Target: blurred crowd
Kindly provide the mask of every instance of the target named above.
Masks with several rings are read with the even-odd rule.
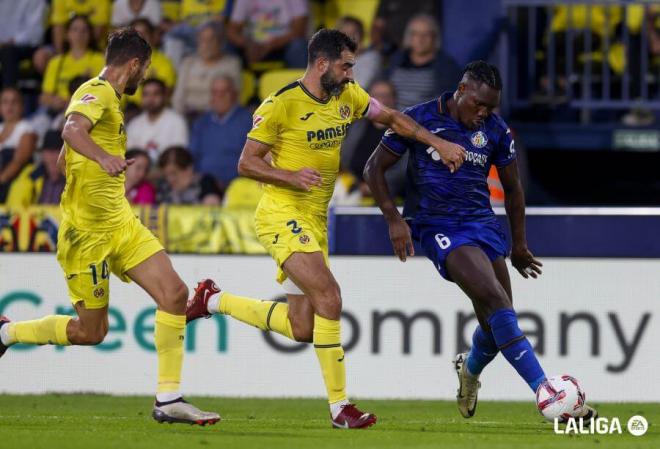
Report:
[[[354,79],[384,104],[400,109],[438,96],[441,92],[455,88],[461,72],[456,60],[443,50],[440,26],[440,1],[407,0],[0,0],[0,121],[0,202],[13,207],[57,203],[65,183],[55,164],[62,142],[60,135],[69,98],[82,83],[98,74],[104,65],[104,47],[109,32],[119,27],[132,26],[153,46],[152,62],[145,81],[135,95],[122,97],[128,140],[128,157],[137,160],[126,172],[126,194],[133,204],[210,204],[250,205],[259,197],[260,185],[237,177],[236,166],[248,131],[252,125],[251,113],[267,93],[301,76],[307,63],[307,38],[320,27],[338,27],[360,44]],[[353,125],[342,149],[342,162],[334,202],[339,205],[371,204],[370,194],[362,178],[362,169],[385,130],[365,119]],[[405,195],[405,160],[390,175],[392,188],[398,197]]]

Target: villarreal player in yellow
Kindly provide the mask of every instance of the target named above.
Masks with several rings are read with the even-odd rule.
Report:
[[[404,114],[388,109],[372,98],[352,80],[352,68],[355,62],[356,43],[338,30],[323,29],[313,35],[308,46],[308,67],[303,77],[269,96],[254,113],[253,129],[249,132],[238,166],[238,173],[267,184],[256,214],[256,231],[261,242],[276,262],[278,269],[277,279],[287,292],[287,303],[256,300],[220,291],[214,282],[208,279],[201,282],[187,308],[187,318],[191,320],[214,313],[222,313],[265,330],[271,330],[297,341],[313,343],[320,365],[328,397],[332,425],[337,428],[365,428],[376,423],[376,415],[362,412],[348,401],[346,391],[345,358],[340,339],[340,317],[342,302],[339,286],[328,266],[327,211],[339,167],[341,145],[351,122],[364,116],[391,127],[396,133],[422,142],[437,149],[445,163],[455,171],[465,159],[464,149],[434,136]],[[270,152],[270,163],[265,159]]]
[[[122,94],[134,94],[150,63],[151,47],[134,29],[120,29],[110,36],[106,52],[106,65],[100,75],[84,83],[74,94],[66,112],[67,120],[62,134],[65,144],[58,163],[65,168],[66,186],[61,199],[62,221],[58,234],[57,258],[64,271],[70,298],[79,317],[53,315],[30,321],[11,322],[5,317],[0,317],[0,356],[13,344],[95,345],[102,342],[108,330],[109,277],[111,272],[126,282],[133,280],[153,298],[158,306],[155,317],[154,339],[158,357],[158,384],[153,416],[158,422],[177,422],[202,425],[216,423],[221,418],[215,413],[204,412],[184,401],[179,390],[182,364],[187,288],[173,268],[169,258],[156,238],[133,213],[125,197],[124,170],[133,161],[124,159],[126,148],[126,134],[120,103]]]

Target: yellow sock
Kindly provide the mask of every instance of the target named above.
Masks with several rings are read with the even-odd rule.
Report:
[[[65,346],[70,345],[67,335],[67,326],[72,317],[67,315],[50,315],[40,319],[27,321],[9,323],[7,332],[12,344],[16,343],[35,344],[40,345],[49,344]]]
[[[185,315],[176,315],[170,314],[161,310],[157,310],[155,316],[154,340],[158,356],[158,393],[173,392],[178,392],[180,388],[181,374],[184,351],[184,337],[186,321]]]
[[[220,300],[219,312],[233,317],[243,322],[263,330],[271,330],[294,340],[292,328],[288,316],[288,304],[271,301],[258,300],[233,294],[226,292],[222,292]]]
[[[344,360],[344,351],[341,345],[340,334],[340,321],[336,320],[330,320],[314,314],[314,320],[313,341],[315,349],[320,365],[327,391],[329,404],[347,399],[345,388],[346,378]]]

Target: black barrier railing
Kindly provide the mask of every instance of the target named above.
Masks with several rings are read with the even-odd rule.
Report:
[[[509,108],[526,108],[541,104],[564,104],[588,112],[597,109],[628,109],[633,108],[660,109],[660,4],[657,0],[635,2],[616,0],[609,1],[533,0],[502,0],[508,22],[506,50],[503,56],[505,81],[508,89]]]

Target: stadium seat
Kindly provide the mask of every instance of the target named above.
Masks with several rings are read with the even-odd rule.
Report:
[[[264,100],[269,94],[276,91],[299,78],[304,74],[304,70],[300,69],[283,69],[279,70],[273,70],[264,73],[259,80],[259,85],[258,92],[260,100]]]
[[[223,202],[223,206],[228,209],[235,210],[245,209],[254,211],[256,208],[261,198],[263,191],[261,183],[248,178],[238,177],[231,181],[225,192]]]
[[[241,82],[242,86],[240,94],[240,104],[244,106],[247,105],[254,95],[256,88],[256,80],[255,76],[251,71],[247,70],[243,70],[241,73]]]
[[[330,0],[325,3],[324,12],[325,21],[324,22],[325,27],[330,28],[335,27],[337,21],[341,16],[349,15],[357,18],[361,20],[363,24],[365,33],[364,41],[359,45],[367,47],[369,44],[371,26],[381,0],[362,0],[358,1],[350,0]]]

